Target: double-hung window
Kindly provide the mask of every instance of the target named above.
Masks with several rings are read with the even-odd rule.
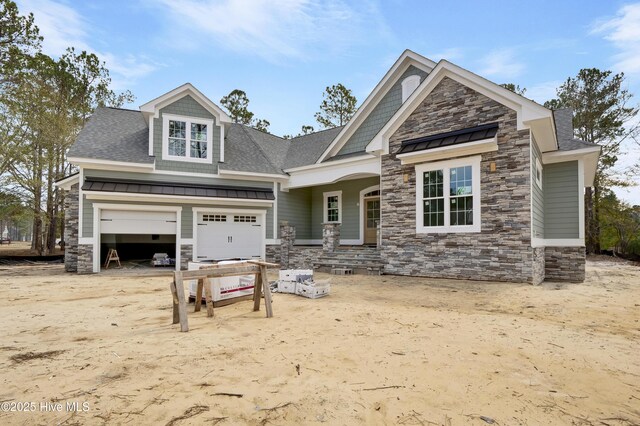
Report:
[[[341,215],[342,205],[341,201],[342,195],[342,191],[334,191],[332,192],[327,192],[323,193],[324,208],[323,209],[323,218],[325,223],[341,223]]]
[[[202,162],[211,163],[213,120],[202,119],[190,117],[185,117],[168,114],[163,114],[163,158],[172,160]]]
[[[471,157],[441,162],[420,164],[416,166],[416,233],[424,233],[476,232],[480,232],[480,156]]]

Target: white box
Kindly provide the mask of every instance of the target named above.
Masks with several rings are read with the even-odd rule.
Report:
[[[278,293],[286,293],[295,294],[296,292],[297,283],[294,281],[286,281],[280,280],[279,282],[278,280],[278,285],[277,289]]]
[[[288,270],[279,270],[279,281],[292,281],[297,282],[299,276],[309,276],[313,277],[313,270],[298,270],[292,269]]]
[[[206,279],[204,285],[210,285],[214,302],[220,301],[248,295],[253,295],[254,291],[255,275],[244,275],[242,276],[236,276]],[[212,265],[212,263],[196,262],[189,262],[188,266],[188,270],[198,270]],[[195,298],[197,289],[197,280],[190,280],[189,284],[190,296]],[[217,263],[221,265],[228,264],[247,263],[243,261],[222,261]],[[202,300],[205,300],[205,293],[203,289]]]
[[[305,297],[314,299],[326,296],[330,293],[330,284],[329,280],[324,280],[316,282],[311,285],[300,283],[297,284],[296,290],[296,294]]]

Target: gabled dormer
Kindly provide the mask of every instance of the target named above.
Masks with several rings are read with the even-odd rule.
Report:
[[[218,163],[224,161],[224,148],[225,133],[233,121],[224,111],[189,83],[187,83],[141,106],[140,110],[149,126],[149,155],[155,157],[155,169],[179,172],[217,173]]]

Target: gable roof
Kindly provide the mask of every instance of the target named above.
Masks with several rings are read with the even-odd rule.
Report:
[[[400,56],[368,96],[353,116],[322,154],[316,161],[318,164],[322,162],[332,155],[337,154],[340,149],[348,141],[349,137],[353,134],[397,80],[411,65],[430,73],[437,64],[433,61],[408,49],[407,48]]]
[[[388,144],[390,136],[395,132],[410,115],[427,97],[444,78],[448,77],[516,111],[517,115],[517,129],[531,128],[534,133],[539,135],[538,139],[542,142],[541,151],[550,151],[558,149],[552,112],[548,109],[499,85],[445,60],[441,60],[413,93],[373,139],[365,149],[369,152],[379,152],[388,153]]]
[[[104,107],[98,107],[80,132],[75,142],[70,148],[67,154],[68,158],[85,158],[132,163],[153,164],[154,158],[148,155],[148,127],[141,112],[132,110]]]
[[[231,119],[224,110],[223,110],[197,89],[190,83],[186,83],[144,104],[140,106],[140,111],[145,114],[146,119],[152,115],[157,118],[158,111],[163,107],[187,95],[190,95],[207,110],[218,119],[220,123],[227,124],[233,123]]]

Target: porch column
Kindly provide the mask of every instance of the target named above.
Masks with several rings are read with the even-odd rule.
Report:
[[[293,244],[295,240],[296,233],[295,226],[291,225],[286,221],[282,221],[280,224],[280,264],[282,269],[288,269],[290,261],[290,254],[293,250]]]
[[[340,223],[323,223],[323,251],[328,252],[333,252],[339,247],[340,243]]]

